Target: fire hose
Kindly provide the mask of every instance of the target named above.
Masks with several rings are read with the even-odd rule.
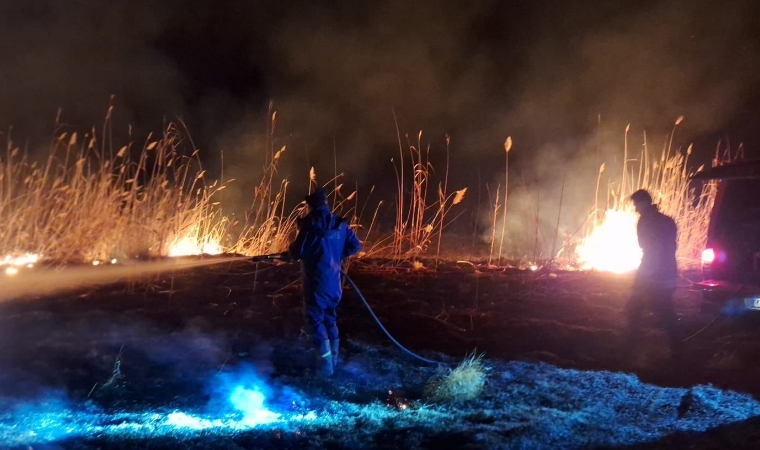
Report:
[[[345,271],[341,271],[341,275],[349,284],[366,308],[370,315],[378,326],[393,344],[406,354],[416,359],[425,363],[437,365],[449,365],[452,364],[441,361],[437,361],[425,358],[413,352],[405,347],[391,335],[374,312],[366,299],[358,287]],[[287,252],[281,253],[258,256],[251,258],[252,262],[265,262],[279,260],[279,261],[292,262]]]

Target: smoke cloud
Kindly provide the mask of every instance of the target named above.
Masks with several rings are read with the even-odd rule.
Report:
[[[116,94],[120,122],[125,130],[125,124],[160,126],[164,116],[179,115],[183,107],[182,89],[183,77],[176,66],[149,45],[159,34],[169,16],[150,7],[147,2],[107,2],[81,1],[63,3],[49,0],[38,2],[8,1],[0,5],[0,54],[4,68],[0,74],[0,127],[5,130],[12,124],[16,129],[17,140],[45,141],[52,133],[58,108],[63,108],[63,125],[68,128],[85,129],[102,124],[111,94]]]

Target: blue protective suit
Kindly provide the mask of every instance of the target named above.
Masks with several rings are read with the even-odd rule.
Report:
[[[331,213],[328,206],[324,204],[312,209],[310,213],[298,222],[298,235],[289,248],[291,258],[301,261],[305,313],[307,325],[315,344],[329,340],[338,340],[338,334],[336,309],[340,302],[342,294],[341,275],[341,261],[357,253],[361,248],[361,244],[354,232],[350,229],[346,220]]]

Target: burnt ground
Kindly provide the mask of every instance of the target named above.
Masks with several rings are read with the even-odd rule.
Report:
[[[67,449],[124,448],[736,448],[754,448],[760,435],[760,348],[760,313],[718,317],[700,311],[699,296],[685,285],[675,295],[682,349],[673,353],[654,316],[637,336],[635,348],[627,353],[624,305],[629,293],[630,278],[583,272],[536,272],[449,261],[436,269],[383,266],[381,261],[354,263],[348,271],[390,333],[410,349],[426,357],[455,363],[474,350],[485,353],[490,369],[485,390],[478,399],[456,404],[431,403],[423,398],[423,385],[441,368],[417,362],[391,345],[351,290],[346,290],[340,312],[344,367],[331,381],[316,380],[310,370],[314,355],[302,328],[298,267],[292,264],[242,262],[213,265],[124,284],[90,288],[51,297],[19,299],[0,305],[0,440],[4,448]],[[230,400],[238,385],[262,392],[279,420],[263,425],[245,421],[254,412]]]

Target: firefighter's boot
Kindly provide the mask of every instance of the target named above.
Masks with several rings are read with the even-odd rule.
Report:
[[[332,358],[332,363],[333,371],[335,371],[339,364],[339,354],[340,340],[336,339],[330,341],[330,347]]]
[[[316,364],[316,374],[320,377],[330,377],[333,373],[333,364],[330,341],[321,341],[317,347]]]

